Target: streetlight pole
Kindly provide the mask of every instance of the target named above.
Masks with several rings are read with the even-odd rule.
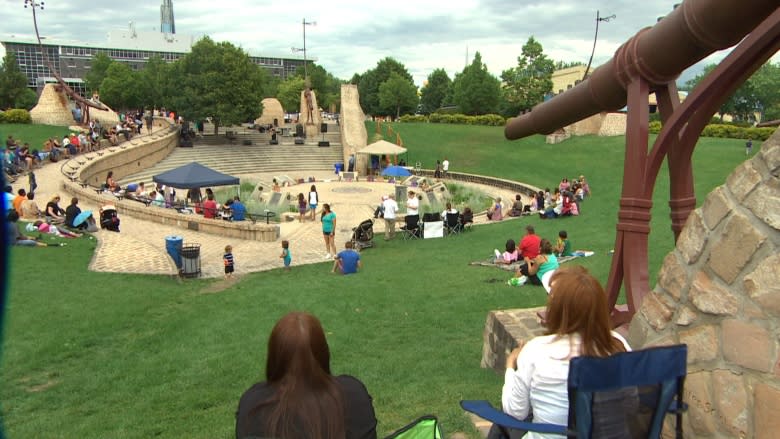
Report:
[[[308,63],[307,59],[306,38],[306,26],[316,26],[316,21],[307,22],[305,18],[302,19],[303,35],[303,49],[296,48],[292,48],[292,52],[303,52],[304,58],[304,79],[307,86],[308,86]]]
[[[615,13],[606,17],[599,17],[599,12],[597,9],[596,20],[596,28],[594,37],[594,41],[589,61],[584,74],[582,80],[586,79],[589,72],[595,51],[596,44],[598,35],[599,23],[600,21],[608,22],[616,17]]]

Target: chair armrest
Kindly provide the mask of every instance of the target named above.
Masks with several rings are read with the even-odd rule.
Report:
[[[569,432],[566,426],[562,426],[551,424],[531,423],[521,421],[493,407],[488,401],[482,400],[463,400],[459,403],[463,409],[491,422],[495,424],[509,428],[518,429],[543,433],[563,435],[566,436],[572,433],[576,436],[575,432]]]

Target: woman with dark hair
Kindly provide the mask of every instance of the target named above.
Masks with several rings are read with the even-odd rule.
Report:
[[[553,274],[551,281],[551,291],[548,301],[546,315],[546,334],[521,343],[511,352],[506,361],[505,381],[502,391],[502,410],[518,419],[526,419],[531,413],[534,423],[567,425],[569,405],[567,382],[570,359],[581,355],[603,357],[630,350],[628,343],[617,333],[612,331],[605,292],[599,282],[581,266],[561,268]],[[508,431],[494,426],[487,438],[523,437],[531,439],[557,437],[533,432]]]
[[[336,256],[338,252],[337,252],[335,244],[336,214],[331,209],[329,204],[325,203],[321,214],[322,230],[327,253],[325,258],[329,259]]]
[[[119,185],[116,182],[113,177],[113,171],[109,171],[106,178],[105,185],[104,185],[106,190],[108,190],[112,192],[118,192],[120,189]]]
[[[376,438],[376,420],[371,398],[362,382],[349,375],[332,376],[330,368],[330,353],[323,329],[318,319],[309,313],[293,312],[282,317],[273,329],[269,337],[266,370],[266,381],[254,385],[242,395],[236,415],[236,438],[263,437],[283,439],[298,438]]]
[[[542,279],[545,273],[556,270],[560,265],[554,253],[552,243],[546,239],[541,239],[540,244],[540,253],[534,258],[524,257],[525,263],[516,270],[515,277],[509,280],[508,284],[514,286],[519,286],[528,282],[534,285],[542,285]]]

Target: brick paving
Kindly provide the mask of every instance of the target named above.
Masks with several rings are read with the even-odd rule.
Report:
[[[280,240],[271,243],[221,237],[216,235],[186,230],[136,218],[126,215],[121,215],[121,233],[100,230],[92,235],[98,240],[95,254],[88,268],[93,271],[174,275],[178,274],[175,265],[166,252],[165,238],[172,235],[183,237],[184,244],[200,244],[200,254],[202,277],[212,278],[222,276],[222,255],[226,244],[232,245],[236,264],[236,273],[240,275],[282,267],[282,261],[279,257],[281,240],[289,240],[294,265],[325,262],[325,252],[320,223],[308,220],[303,223],[296,221],[282,222],[280,226]],[[386,183],[372,182],[338,182],[333,171],[306,172],[316,178],[316,184],[322,203],[329,203],[337,216],[336,248],[341,249],[352,234],[351,228],[373,215],[374,210],[382,195],[393,192],[394,186]],[[69,203],[70,195],[61,190],[61,183],[67,179],[60,173],[60,164],[47,163],[34,171],[37,179],[36,201],[42,209],[53,194],[58,193],[62,196],[61,207],[65,208]],[[505,200],[514,200],[514,194],[494,187],[480,186],[481,190],[492,196],[500,196]],[[306,183],[285,188],[284,192],[296,194],[300,192],[307,193],[311,183]],[[270,181],[274,176],[270,173],[238,176]],[[99,207],[82,201],[79,206],[84,210],[93,210],[97,219]],[[22,177],[13,185],[15,193],[18,188],[27,186],[27,177]],[[374,228],[374,233],[382,233],[384,229],[383,221],[376,221]],[[475,216],[475,225],[485,224],[486,220],[484,216]],[[343,191],[348,186],[359,190],[353,191]],[[380,247],[381,238],[375,240]]]

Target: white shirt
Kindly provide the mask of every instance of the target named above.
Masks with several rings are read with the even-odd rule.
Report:
[[[395,219],[397,210],[398,210],[398,206],[395,200],[391,198],[387,198],[389,199],[383,201],[384,215],[384,219]]]
[[[547,423],[566,426],[568,421],[568,392],[567,383],[570,358],[580,355],[581,337],[577,334],[567,336],[549,335],[532,338],[522,349],[517,360],[517,370],[508,368],[505,373],[505,381],[502,391],[502,403],[503,411],[519,419],[525,419],[532,407],[533,423]],[[524,437],[528,439],[553,438],[564,438],[564,436],[528,432]],[[631,350],[627,342],[617,333],[612,330],[611,335],[623,343],[627,351]]]
[[[309,204],[312,205],[317,205],[318,203],[318,196],[317,192],[313,191],[312,190],[309,194]]]
[[[442,163],[442,167],[445,172],[448,171],[449,163],[449,161],[445,159]]]
[[[419,201],[417,197],[413,196],[413,197],[408,199],[407,202],[407,215],[418,215]]]

